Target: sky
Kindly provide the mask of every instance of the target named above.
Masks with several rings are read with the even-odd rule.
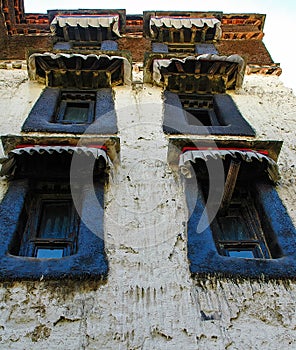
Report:
[[[263,40],[275,63],[279,63],[283,70],[281,79],[287,87],[293,88],[294,94],[296,94],[296,69],[293,68],[296,64],[293,55],[295,51],[293,34],[295,30],[294,26],[296,11],[296,0],[245,0],[241,1],[237,0],[213,0],[201,1],[197,0],[193,1],[185,0],[181,1],[165,0],[151,0],[147,1],[133,0],[112,0],[114,1],[90,0],[25,0],[25,11],[28,13],[45,13],[50,9],[76,9],[80,8],[87,9],[103,8],[126,9],[128,14],[140,14],[146,10],[155,10],[222,11],[225,13],[256,13],[267,14],[266,18],[264,30],[265,35]]]

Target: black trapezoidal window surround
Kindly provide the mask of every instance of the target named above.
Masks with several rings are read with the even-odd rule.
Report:
[[[78,278],[107,278],[108,266],[104,250],[104,184],[106,180],[105,171],[109,161],[104,149],[100,148],[57,146],[33,146],[16,149],[10,152],[2,167],[2,175],[9,176],[10,180],[8,189],[0,205],[0,224],[2,229],[0,236],[0,280],[47,279]],[[71,190],[69,179],[70,166],[73,153],[76,153],[81,161],[86,157],[94,157],[93,183],[89,184],[83,168],[79,170],[71,182]],[[42,156],[46,161],[42,162]],[[45,163],[47,167],[43,169]]]
[[[209,187],[209,181],[206,163],[218,161],[211,156],[209,151],[208,155],[196,156],[193,162],[186,161],[188,167],[191,163],[194,177],[185,179],[185,188],[188,207],[192,214],[188,221],[188,256],[192,274],[211,274],[231,276],[249,277],[253,278],[263,276],[270,278],[290,278],[296,276],[296,246],[295,237],[296,231],[271,181],[267,177],[267,172],[271,179],[277,179],[273,162],[263,155],[248,156],[249,161],[245,161],[245,152],[230,153],[222,156],[225,172],[225,187],[221,190],[223,194],[219,209],[210,225],[201,232],[197,232],[197,227],[205,209],[208,214],[213,210],[212,203],[207,203]],[[196,204],[192,204],[192,198],[197,198]],[[181,171],[184,164],[182,159],[180,163]],[[219,158],[218,152],[214,152],[215,156]]]
[[[63,89],[47,87],[42,93],[30,112],[22,127],[22,131],[27,132],[44,132],[67,133],[82,133],[86,132],[92,134],[113,134],[117,133],[117,121],[112,90],[108,88],[93,90]]]
[[[168,91],[164,91],[164,98],[165,105],[164,112],[163,129],[166,134],[183,134],[204,135],[208,134],[219,135],[230,135],[253,136],[256,134],[253,129],[243,117],[229,94],[187,94],[183,93],[177,94]]]

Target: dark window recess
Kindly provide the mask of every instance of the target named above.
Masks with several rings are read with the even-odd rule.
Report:
[[[274,187],[266,173],[264,163],[256,160],[249,162],[227,156],[223,159],[225,183],[222,188],[213,187],[216,178],[209,179],[208,169],[213,168],[216,159],[209,158],[206,162],[202,159],[197,159],[191,163],[195,173],[194,177],[186,179],[186,195],[188,208],[192,214],[188,221],[188,256],[190,263],[190,272],[199,276],[211,274],[227,276],[249,277],[286,278],[296,277],[296,253],[295,228],[284,207]],[[200,223],[204,220],[204,210],[214,220],[201,232],[196,231]],[[209,185],[211,185],[211,197],[209,197]]]
[[[78,171],[70,186],[70,167],[72,159],[72,151],[61,148],[51,153],[45,152],[29,154],[26,152],[18,155],[14,158],[16,170],[11,177],[9,187],[0,205],[0,224],[1,228],[0,239],[0,280],[28,280],[76,278],[80,280],[91,278],[101,279],[107,277],[108,266],[105,254],[103,237],[104,233],[104,186],[106,178],[104,176],[106,165],[102,156],[94,162],[94,181],[90,184],[86,181],[85,162],[81,161],[81,167]],[[91,157],[82,152],[78,157]]]
[[[165,106],[164,104],[164,112],[163,129],[165,133],[172,134],[182,134],[205,135],[209,134],[218,135],[239,135],[254,136],[255,132],[243,117],[229,94],[223,94],[188,93],[184,92],[174,93],[166,90],[164,93]],[[188,77],[186,81],[187,86],[191,85],[195,82]],[[199,81],[199,87],[204,83]],[[180,89],[180,84],[177,84],[179,91]]]
[[[168,52],[171,53],[190,53],[194,54],[195,52],[195,44],[189,44],[191,43],[186,44],[182,43],[174,44],[176,43],[169,43],[168,46]]]
[[[219,209],[211,225],[213,236],[217,250],[220,255],[232,257],[269,259],[279,257],[281,253],[279,253],[280,249],[275,250],[269,249],[267,238],[273,236],[265,226],[261,218],[256,205],[253,191],[254,187],[254,181],[261,176],[252,171],[252,166],[243,161],[228,158],[224,161],[225,181],[222,197]],[[199,179],[205,199],[207,199],[208,195],[209,180],[205,161],[198,161],[194,166],[196,170],[197,178]],[[207,206],[208,211],[212,211],[210,202]],[[208,160],[208,162],[215,162],[215,160]],[[273,243],[277,238],[273,237]],[[259,167],[258,163],[254,163]]]
[[[70,190],[68,185],[60,185],[49,183],[38,184],[35,190],[28,194],[26,198],[22,216],[25,223],[18,230],[19,237],[21,237],[19,251],[15,253],[20,256],[24,256],[40,258],[59,258],[71,255],[76,252],[76,248],[78,221],[78,216],[73,205],[70,194]]]
[[[199,277],[211,275],[262,278],[296,278],[296,257],[295,228],[284,207],[274,187],[264,179],[254,175],[248,164],[246,169],[241,168],[233,193],[229,192],[228,200],[223,196],[218,212],[214,211],[216,216],[212,223],[201,232],[196,231],[203,217],[204,210],[211,211],[211,203],[207,203],[208,191],[208,182],[206,169],[202,166],[203,160],[193,165],[197,176],[186,180],[186,195],[188,208],[192,214],[188,221],[188,258],[190,262],[190,271]]]
[[[58,105],[58,109],[56,119],[56,121],[60,123],[83,124],[89,124],[93,122],[94,116],[96,96],[96,92],[80,92],[66,91],[62,91]]]
[[[217,116],[214,109],[213,96],[211,95],[192,95],[180,94],[179,97],[183,108],[186,112],[186,119],[189,125],[204,126],[218,126],[222,125],[222,122],[218,120]]]

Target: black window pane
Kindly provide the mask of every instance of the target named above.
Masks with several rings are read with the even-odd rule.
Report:
[[[188,123],[191,125],[195,125],[200,126],[204,125],[205,126],[211,126],[212,124],[211,119],[209,113],[209,111],[205,109],[203,111],[202,109],[198,110],[191,109],[187,109],[187,113],[186,114]]]
[[[60,203],[57,202],[53,203],[43,203],[41,215],[40,219],[39,232],[38,238],[67,238],[70,230],[71,210],[70,202],[64,202]]]
[[[51,249],[49,248],[45,248],[37,247],[36,252],[36,257],[39,258],[61,258],[63,257],[63,253],[64,249],[62,248],[55,248]]]
[[[249,258],[254,258],[253,250],[229,250],[228,253],[230,257]]]
[[[64,121],[75,122],[79,122],[84,123],[88,122],[89,107],[89,103],[74,103],[68,102],[66,108],[63,118]]]
[[[247,227],[245,223],[241,217],[230,216],[228,217],[220,217],[219,220],[220,225],[223,235],[223,237],[221,237],[221,240],[226,241],[242,241],[246,240],[255,239],[254,235],[252,233]]]

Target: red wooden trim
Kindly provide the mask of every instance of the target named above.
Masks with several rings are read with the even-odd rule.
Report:
[[[244,151],[255,152],[268,156],[269,154],[270,153],[266,150],[255,150],[247,148],[229,148],[225,147],[219,148],[199,147],[183,147],[182,149],[182,153],[187,152],[185,151],[202,150],[209,150],[207,151],[215,150],[219,150],[238,151]]]

